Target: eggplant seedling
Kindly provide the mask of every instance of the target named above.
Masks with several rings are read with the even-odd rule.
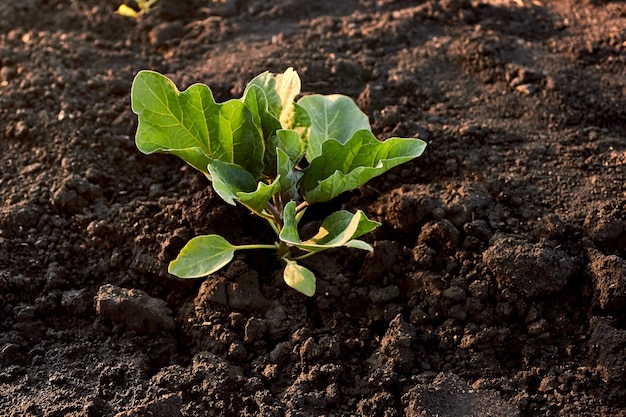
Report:
[[[297,72],[290,68],[281,74],[262,73],[249,82],[241,98],[217,104],[209,87],[203,84],[194,84],[181,93],[172,81],[157,72],[140,71],[132,84],[132,109],[138,116],[136,146],[145,154],[166,153],[175,155],[205,175],[211,182],[213,190],[229,205],[241,204],[268,223],[276,233],[277,241],[267,244],[235,245],[218,235],[212,234],[194,237],[184,246],[177,258],[169,264],[168,272],[181,278],[198,278],[208,276],[228,264],[238,250],[261,249],[275,251],[284,265],[283,277],[287,285],[308,296],[314,295],[317,286],[314,273],[297,262],[301,259],[327,249],[345,247],[373,251],[372,246],[359,238],[381,224],[368,219],[361,209],[354,213],[342,210],[329,214],[313,237],[305,240],[300,239],[298,225],[307,207],[314,203],[329,201],[344,192],[355,189],[392,168],[420,156],[426,145],[422,140],[414,138],[390,138],[381,142],[373,135],[368,118],[350,97],[342,95],[307,95],[296,100],[300,94],[301,82]]]

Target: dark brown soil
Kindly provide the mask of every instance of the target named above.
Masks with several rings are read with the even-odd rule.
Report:
[[[117,1],[22,0],[0,2],[0,415],[5,416],[355,416],[626,416],[626,5],[620,1],[340,0],[162,1],[137,20],[116,15]],[[219,101],[239,96],[249,78],[266,70],[281,72],[291,65],[301,74],[305,92],[350,94],[368,114],[378,137],[419,136],[430,144],[423,156],[318,209],[311,208],[311,223],[335,207],[361,208],[384,225],[367,239],[378,249],[371,255],[345,249],[309,258],[320,279],[316,296],[309,300],[282,284],[277,263],[265,253],[243,253],[229,268],[205,281],[179,281],[166,273],[167,264],[190,237],[217,232],[236,244],[272,240],[272,232],[243,209],[227,207],[212,191],[208,181],[174,157],[141,155],[134,146],[136,119],[130,110],[129,89],[136,71],[151,68],[172,77],[181,89],[199,81],[210,85]]]

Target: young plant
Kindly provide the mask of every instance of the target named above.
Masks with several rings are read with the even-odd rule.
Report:
[[[167,77],[152,71],[140,71],[135,78],[132,87],[132,109],[139,116],[136,143],[139,150],[147,155],[157,152],[176,155],[205,175],[211,182],[214,191],[228,204],[240,204],[267,221],[276,233],[277,241],[271,244],[235,245],[218,235],[212,234],[195,237],[186,244],[176,259],[169,264],[168,272],[181,278],[199,278],[212,274],[230,262],[236,250],[273,249],[285,266],[283,276],[287,285],[308,296],[315,294],[316,278],[312,271],[300,265],[298,261],[317,252],[341,246],[371,251],[373,247],[359,238],[381,224],[368,219],[360,209],[355,214],[342,210],[329,215],[313,237],[303,240],[299,237],[298,224],[309,204],[328,201],[342,193],[356,188],[386,171],[421,155],[426,145],[422,140],[411,138],[391,138],[380,142],[372,133],[368,118],[349,97],[341,95],[310,95],[299,98],[301,83],[296,71],[290,68],[281,74],[262,73],[250,81],[241,98],[217,103],[207,85],[194,84],[182,93]]]
[[[157,0],[137,0],[134,8],[124,3],[120,5],[116,11],[116,13],[126,17],[131,17],[136,18],[140,15],[148,12],[150,8]]]

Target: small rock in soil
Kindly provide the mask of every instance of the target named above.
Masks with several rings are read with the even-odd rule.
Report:
[[[40,206],[26,201],[21,201],[4,209],[0,214],[0,229],[4,231],[8,234],[19,233],[21,230],[35,227],[44,213]]]
[[[452,301],[457,302],[464,302],[466,298],[466,294],[462,287],[456,286],[452,286],[443,291],[443,296],[446,298]]]
[[[572,275],[576,272],[576,267],[574,262],[567,254],[562,251],[539,244],[532,244],[520,238],[509,236],[497,235],[494,239],[491,246],[483,253],[483,260],[496,278],[501,288],[509,288],[528,298],[550,295],[563,289]]]
[[[469,290],[471,295],[479,300],[486,301],[489,296],[489,282],[485,280],[474,280],[469,286]]]
[[[263,294],[260,289],[257,272],[248,268],[246,264],[240,261],[233,261],[224,274],[216,273],[204,281],[194,302],[197,307],[205,307],[213,303],[231,307],[237,310],[252,311],[263,311],[269,306],[269,301]]]
[[[429,222],[423,226],[418,238],[418,244],[423,244],[433,248],[442,250],[449,253],[453,251],[458,245],[461,239],[461,235],[457,228],[447,218],[442,220]]]
[[[484,220],[479,219],[468,223],[465,223],[463,227],[464,232],[468,235],[476,238],[482,241],[485,241],[491,238],[492,232],[490,228],[488,223]]]
[[[70,290],[63,293],[61,300],[61,306],[65,308],[69,312],[77,316],[81,316],[85,314],[93,304],[90,303],[92,302],[85,288],[80,290]]]
[[[300,354],[301,362],[307,364],[305,363],[310,363],[321,355],[322,352],[319,346],[312,337],[309,337],[300,348]]]
[[[418,244],[413,248],[412,253],[413,260],[417,268],[424,269],[428,269],[432,266],[433,258],[436,254],[435,250],[423,244]]]
[[[161,332],[171,332],[175,327],[175,323],[170,311],[165,301],[150,296],[141,290],[133,289],[125,289],[108,284],[100,287],[98,293],[95,298],[96,309],[96,313],[100,316],[110,319],[113,323],[124,326],[129,330],[144,334],[151,334]]]
[[[538,90],[537,86],[533,84],[529,83],[530,84],[525,84],[519,85],[515,88],[516,90],[517,91],[525,95],[531,95],[537,92]]]
[[[589,263],[585,273],[593,280],[594,290],[593,296],[594,304],[604,310],[615,311],[613,312],[626,310],[626,261],[618,256],[614,255],[605,256],[596,250],[588,250]]]
[[[424,324],[428,322],[430,318],[428,314],[421,308],[421,307],[417,306],[411,311],[410,316],[410,323],[415,326],[420,326],[418,325]]]
[[[95,202],[96,199],[102,196],[102,190],[96,185],[90,183],[85,179],[77,175],[70,175],[64,179],[60,186],[52,189],[53,194],[51,200],[52,206],[58,211],[70,215],[79,213],[91,203]]]
[[[600,317],[593,317],[591,321],[591,336],[589,340],[589,355],[595,362],[600,372],[607,381],[622,384],[626,377],[626,358],[624,354],[626,351],[626,330],[617,328],[608,320]]]
[[[473,185],[464,185],[460,187],[458,191],[453,194],[447,204],[447,217],[454,225],[458,227],[470,221],[476,209],[482,209],[488,207],[492,202],[491,194],[481,185],[475,184]]]
[[[202,2],[204,3],[208,3],[203,11],[211,15],[226,17],[235,15],[238,11],[238,0],[211,0],[208,2]]]
[[[158,25],[153,28],[150,32],[150,40],[151,44],[157,47],[163,46],[167,44],[171,41],[178,38],[183,37],[185,30],[183,26],[180,22],[166,22]]]
[[[158,399],[151,401],[144,405],[137,407],[132,410],[121,412],[115,415],[115,417],[140,417],[144,416],[159,417],[177,417],[182,416],[180,410],[182,406],[182,399],[178,396],[174,394],[169,394]]]
[[[374,283],[380,280],[391,268],[394,264],[399,251],[397,244],[391,241],[379,241],[374,246],[374,251],[367,254],[359,275],[366,283]]]
[[[238,394],[234,389],[234,382],[240,378],[241,374],[241,370],[219,356],[209,352],[204,351],[194,355],[192,362],[192,373],[195,379],[199,379],[203,380],[202,385],[203,397],[211,399],[211,411],[220,412],[220,415],[232,415],[233,409],[239,406],[234,400],[234,396]],[[208,415],[218,415],[210,413]]]
[[[361,399],[357,405],[357,409],[358,415],[365,416],[392,416],[394,417],[398,415],[395,409],[394,396],[387,392],[376,392],[370,397]]]
[[[387,287],[381,288],[374,288],[370,291],[369,296],[373,303],[378,304],[383,304],[391,302],[395,300],[400,297],[401,293],[400,289],[397,285],[392,285]]]
[[[165,388],[173,392],[188,390],[194,382],[191,372],[189,368],[185,368],[180,365],[171,365],[161,369],[157,374],[152,377],[152,380],[157,386]]]
[[[479,416],[502,417],[515,417],[520,415],[519,410],[502,399],[496,392],[475,390],[459,377],[451,373],[440,373],[430,385],[419,385],[413,388],[402,397],[405,416],[409,417],[428,416]]]
[[[259,318],[252,317],[246,322],[244,330],[244,342],[248,343],[252,343],[262,338],[266,330],[267,326],[267,321]]]
[[[586,232],[593,241],[602,248],[617,248],[621,247],[623,249],[626,245],[626,222],[620,219],[617,213],[612,213],[610,209],[595,209],[589,212],[585,219],[584,226]]]
[[[416,330],[412,325],[404,321],[399,313],[391,322],[387,331],[381,342],[381,353],[383,356],[383,363],[389,364],[392,368],[401,373],[410,373],[414,365],[415,359],[415,355],[410,345],[416,336]]]
[[[0,367],[4,368],[10,365],[22,364],[24,362],[24,358],[22,354],[22,350],[19,345],[11,343],[5,343],[0,349]]]
[[[538,220],[537,225],[533,231],[533,236],[537,239],[547,239],[558,240],[562,238],[566,234],[568,226],[562,219],[561,217],[555,214],[550,214]]]
[[[407,185],[390,192],[387,202],[379,202],[379,214],[384,214],[384,222],[395,231],[401,231],[404,236],[409,236],[416,231],[420,222],[430,214],[435,207],[435,202],[430,196],[426,194],[427,190],[425,188],[413,185]]]

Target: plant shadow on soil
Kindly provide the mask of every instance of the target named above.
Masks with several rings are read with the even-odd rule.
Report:
[[[626,100],[626,9],[622,2],[512,1],[318,1],[160,1],[136,21],[114,14],[117,4],[108,0],[81,2],[27,0],[0,4],[0,388],[0,414],[11,416],[370,416],[460,416],[625,416],[626,282]],[[220,201],[205,178],[173,157],[140,155],[133,143],[137,120],[130,110],[129,88],[139,69],[152,69],[169,75],[181,88],[200,81],[209,85],[220,102],[241,93],[250,77],[267,70],[281,72],[291,66],[301,73],[304,92],[348,94],[369,114],[377,137],[419,136],[429,143],[425,155],[330,203],[332,208],[361,209],[384,225],[365,238],[377,248],[372,254],[341,249],[307,259],[320,278],[316,295],[308,300],[283,284],[278,261],[264,252],[238,254],[233,263],[207,280],[183,281],[166,274],[167,265],[188,239],[200,234],[218,233],[239,244],[274,240],[273,232],[261,221]],[[328,206],[312,210],[303,231],[316,229]]]

